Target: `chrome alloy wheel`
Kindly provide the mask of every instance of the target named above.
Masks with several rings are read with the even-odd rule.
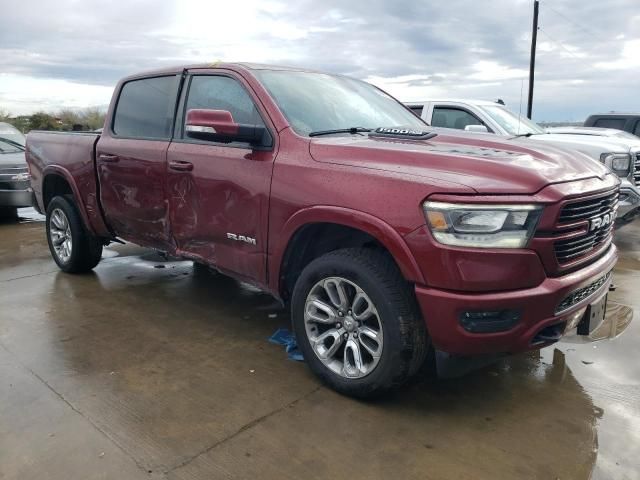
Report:
[[[345,378],[362,378],[372,372],[379,362],[383,348],[383,330],[379,315],[370,297],[355,283],[340,277],[328,277],[316,283],[310,291],[305,302],[304,318],[305,330],[312,349],[323,364],[335,373]]]
[[[51,214],[49,224],[49,233],[52,246],[57,257],[63,263],[67,263],[71,257],[73,244],[71,230],[69,221],[63,210],[56,208]]]

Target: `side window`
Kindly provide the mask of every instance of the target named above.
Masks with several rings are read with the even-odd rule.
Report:
[[[177,76],[170,76],[149,78],[127,82],[122,88],[116,107],[113,124],[113,130],[116,136],[156,139],[170,139],[177,92]]]
[[[186,103],[186,110],[193,109],[201,109],[224,110],[229,111],[237,123],[241,124],[265,126],[252,99],[240,83],[234,79],[222,76],[193,76],[191,82]]]
[[[640,136],[640,119],[636,121],[635,127],[633,132],[635,136]]]
[[[625,122],[626,120],[623,118],[601,118],[597,119],[594,125],[595,127],[608,128],[616,129],[620,130],[624,130]]]
[[[421,117],[423,110],[423,106],[411,106],[410,108],[415,115],[419,117]]]
[[[431,122],[432,126],[457,129],[464,130],[465,127],[469,125],[480,125],[483,123],[474,116],[466,111],[461,109],[448,107],[435,107],[433,117]]]

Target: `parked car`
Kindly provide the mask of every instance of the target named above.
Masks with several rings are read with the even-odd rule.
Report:
[[[254,65],[224,63],[159,70],[125,78],[116,87],[102,133],[31,132],[27,137],[28,159],[39,209],[46,212],[46,233],[53,259],[64,272],[84,272],[98,265],[103,245],[120,238],[203,263],[265,290],[289,306],[298,344],[310,369],[331,387],[345,394],[367,397],[401,385],[420,369],[432,348],[455,355],[521,352],[550,345],[568,331],[586,334],[602,322],[617,251],[612,242],[612,225],[617,209],[620,179],[607,168],[576,153],[533,142],[521,144],[496,137],[433,130],[389,95],[366,83],[346,77],[301,70]]]
[[[622,130],[640,137],[640,113],[632,114],[610,112],[612,113],[600,114],[595,114],[588,117],[584,124],[585,127],[601,127]]]
[[[30,186],[30,179],[25,158],[25,147],[21,144],[11,139],[0,136],[0,218],[12,218],[17,216],[17,208],[31,206],[33,202],[32,196],[33,192]]]
[[[622,180],[618,219],[618,225],[630,222],[640,211],[640,142],[636,137],[632,139],[619,137],[586,135],[582,133],[570,134],[550,133],[532,121],[512,112],[502,104],[490,101],[458,99],[460,100],[430,100],[406,104],[413,112],[434,127],[463,130],[479,133],[492,133],[505,136],[530,139],[534,141],[542,141],[563,148],[576,150],[606,165],[614,171]]]

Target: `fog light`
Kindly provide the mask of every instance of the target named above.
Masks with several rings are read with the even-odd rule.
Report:
[[[584,316],[587,307],[580,309],[566,317],[566,326],[565,331],[569,331],[577,327],[580,322]]]
[[[491,333],[507,331],[515,326],[521,317],[520,311],[514,310],[498,310],[496,311],[466,311],[461,313],[459,319],[460,323],[465,330],[472,333]]]

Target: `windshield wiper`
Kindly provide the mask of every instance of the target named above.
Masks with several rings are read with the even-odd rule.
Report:
[[[366,132],[370,132],[373,130],[369,128],[359,127],[350,127],[352,128],[337,129],[317,131],[312,132],[308,134],[311,137],[319,136],[324,135],[344,133],[354,134]]]
[[[510,137],[510,139],[523,138],[528,138],[532,136],[538,135],[542,135],[546,133],[544,133],[526,132],[528,133],[513,135],[515,136]]]
[[[9,139],[2,137],[0,137],[0,142],[3,142],[15,147],[16,147],[22,151],[24,151],[26,150],[24,146],[19,143]]]

